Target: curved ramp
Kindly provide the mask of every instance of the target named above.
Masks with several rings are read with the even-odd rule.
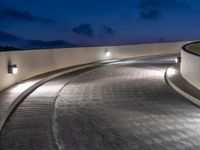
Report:
[[[79,71],[56,78],[43,85],[26,98],[24,102],[19,106],[7,122],[2,130],[0,138],[0,150],[14,150],[18,149],[35,150],[49,150],[53,149],[68,150],[112,150],[133,150],[141,149],[144,150],[160,150],[165,149],[169,150],[196,149],[200,149],[200,109],[188,102],[185,98],[178,94],[165,83],[164,76],[166,69],[173,64],[173,57],[165,56],[167,57],[148,58],[133,60],[135,59],[119,62],[115,62],[100,68],[92,68]]]

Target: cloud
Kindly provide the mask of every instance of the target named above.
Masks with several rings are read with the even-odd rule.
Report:
[[[0,51],[8,51],[21,50],[19,48],[8,46],[1,46],[0,44]]]
[[[91,37],[94,35],[93,30],[91,27],[92,26],[88,23],[84,23],[86,24],[81,24],[78,26],[73,28],[72,31],[77,34],[85,35]]]
[[[140,14],[140,16],[144,19],[155,19],[153,20],[157,19],[160,19],[162,17],[162,13],[158,10],[145,10],[147,11],[142,11]]]
[[[4,42],[15,41],[23,39],[17,36],[6,32],[0,31],[0,41]]]
[[[190,9],[190,5],[182,2],[180,2],[176,0],[140,0],[140,2],[139,6],[140,12],[139,14],[142,19],[152,19],[156,20],[161,18],[163,16],[163,12],[167,10],[167,11],[172,10],[176,10],[176,11],[181,9],[181,10],[185,9]]]
[[[140,7],[142,8],[153,7],[157,7],[171,5],[176,3],[176,0],[141,0]]]
[[[115,32],[112,28],[107,26],[103,26],[103,32],[107,34],[114,34]]]
[[[0,32],[0,44],[3,45],[7,45],[17,47],[24,49],[31,49],[48,48],[63,48],[76,47],[76,45],[66,41],[60,40],[44,41],[46,40],[39,40],[25,39],[19,36],[16,36],[16,35],[1,31]]]
[[[68,42],[61,40],[50,41],[36,40],[28,40],[28,43],[29,47],[34,48],[62,48],[69,47],[67,48],[71,47],[75,47],[77,45],[73,44],[72,44]]]
[[[9,20],[13,20],[13,19],[21,21],[33,22],[37,22],[45,24],[49,24],[55,22],[55,20],[49,18],[45,18],[37,16],[34,15],[29,12],[25,11],[20,11],[16,9],[6,8],[1,8],[0,13],[0,20],[2,21]]]

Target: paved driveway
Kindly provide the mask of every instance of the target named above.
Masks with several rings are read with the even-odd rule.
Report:
[[[93,68],[81,71],[60,77],[49,82],[39,88],[34,92],[18,107],[5,126],[0,137],[0,149],[3,150],[7,149],[12,150],[20,149],[33,150],[47,150],[51,149],[70,150],[165,150],[200,150],[200,109],[189,102],[170,88],[165,82],[164,75],[166,68],[173,64],[173,57],[161,57],[159,58],[153,58],[137,60],[129,60],[112,64],[99,68]],[[57,90],[62,88],[62,91]]]

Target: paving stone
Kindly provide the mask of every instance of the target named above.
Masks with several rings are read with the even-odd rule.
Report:
[[[60,77],[47,83],[39,88],[26,99],[15,111],[6,124],[0,136],[0,150],[39,150],[53,150],[57,149],[62,150],[154,150],[196,150],[200,148],[200,109],[186,100],[186,99],[177,93],[165,83],[164,77],[165,71],[172,63],[173,57],[164,57],[160,58],[151,58],[134,61],[130,60],[112,64],[104,67],[90,70],[86,70],[73,74]],[[77,75],[86,71],[87,72],[78,76]],[[60,93],[59,90],[64,86]]]
[[[1,133],[0,138],[0,149],[3,150],[56,150],[57,148],[53,131],[52,126],[52,119],[54,111],[54,103],[58,93],[64,85],[70,81],[74,77],[78,75],[83,72],[88,71],[94,67],[89,68],[63,75],[52,80],[43,85],[37,89],[22,102],[6,123]]]
[[[89,72],[71,81],[61,92],[56,102],[56,116],[55,120],[57,132],[57,141],[62,149],[109,149],[116,149],[117,146],[120,149],[146,149],[150,150],[163,149],[192,149],[197,146],[197,138],[192,143],[189,139],[195,136],[200,137],[200,132],[195,132],[195,128],[200,128],[198,117],[200,113],[200,109],[192,105],[184,98],[171,89],[164,81],[164,74],[167,67],[172,64],[168,63],[162,64],[162,60],[160,61],[156,60],[152,65],[151,60],[149,60],[135,64],[127,63],[118,65],[112,65]],[[73,136],[68,142],[68,135]],[[181,141],[185,139],[185,143]]]

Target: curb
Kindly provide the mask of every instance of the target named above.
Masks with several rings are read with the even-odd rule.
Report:
[[[200,107],[200,99],[195,97],[196,96],[194,96],[183,90],[173,82],[170,78],[170,69],[174,69],[175,66],[172,66],[168,68],[165,73],[165,80],[167,84],[171,87],[177,92],[181,95],[183,96],[191,102]],[[179,70],[175,70],[177,71],[176,73],[180,74]]]
[[[29,95],[35,90],[42,85],[51,80],[55,78],[63,75],[69,73],[83,69],[85,69],[91,67],[97,67],[111,62],[98,62],[96,63],[88,64],[79,66],[75,66],[74,68],[67,69],[63,71],[56,73],[53,74],[43,78],[35,83],[29,87],[24,91],[17,96],[9,106],[5,113],[2,116],[2,118],[0,118],[0,131],[2,130],[3,126],[9,117],[18,105]],[[8,88],[7,90],[9,90]]]

